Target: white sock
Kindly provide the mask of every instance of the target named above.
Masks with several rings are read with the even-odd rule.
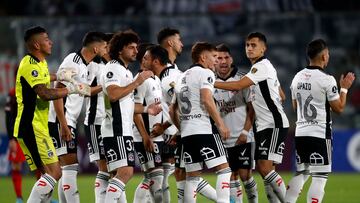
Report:
[[[285,198],[286,190],[285,184],[282,178],[276,171],[273,170],[267,174],[264,178],[265,181],[270,184],[273,189],[274,193],[276,194],[278,198],[281,202],[285,202]]]
[[[238,203],[242,203],[242,199],[243,197],[241,184],[239,180],[238,179],[236,180],[231,180],[230,183],[230,198],[234,201],[232,202]]]
[[[230,184],[231,170],[230,168],[226,168],[216,172],[217,176],[216,186],[217,202],[218,203],[224,203],[229,202],[230,198]]]
[[[150,198],[150,191],[149,193],[150,185],[150,181],[151,181],[149,176],[146,172],[144,175],[144,179],[139,184],[136,189],[134,196],[134,198],[133,202],[135,203],[142,202],[147,199],[147,196],[148,194]]]
[[[57,181],[52,177],[48,174],[43,174],[40,178],[34,185],[31,192],[27,202],[30,203],[37,203],[48,199]]]
[[[109,183],[106,192],[105,202],[108,203],[117,203],[120,199],[123,192],[124,194],[125,188],[125,184],[120,180],[116,178],[113,178],[109,180]]]
[[[108,185],[108,181],[110,178],[110,174],[106,172],[100,171],[99,171],[96,176],[94,188],[95,196],[95,203],[105,203],[106,189]]]
[[[120,197],[119,202],[120,203],[127,203],[126,193],[124,191]]]
[[[287,188],[285,199],[285,202],[288,203],[296,203],[297,199],[299,196],[301,192],[303,186],[307,179],[308,179],[309,175],[305,175],[301,173],[300,174],[296,174],[289,182]]]
[[[200,181],[197,188],[197,192],[199,193],[208,199],[213,200],[211,201],[215,201],[217,200],[216,191],[208,182],[201,177],[200,176]]]
[[[312,181],[308,191],[307,198],[307,202],[310,203],[314,202],[319,203],[321,203],[324,195],[325,193],[324,189],[327,181],[328,175],[329,174],[322,174],[324,175],[317,174],[313,174],[312,177]]]
[[[271,185],[265,181],[264,182],[264,186],[266,195],[269,202],[270,203],[280,203],[280,201],[274,191]]]
[[[78,193],[77,182],[78,164],[73,164],[69,165],[63,166],[62,173],[62,189],[64,193],[66,200],[66,202],[77,203],[81,202],[80,201],[79,192]]]
[[[257,185],[253,177],[252,176],[249,180],[245,181],[244,180],[244,185],[247,196],[248,202],[251,203],[258,203],[258,194]]]
[[[174,164],[167,163],[163,163],[163,165],[164,175],[162,188],[163,192],[163,202],[165,203],[169,203],[171,202],[171,198],[169,186],[168,179],[170,175],[174,173],[175,169],[175,168]]]
[[[66,198],[64,192],[62,188],[62,178],[60,178],[58,182],[58,195],[59,203],[66,203]]]
[[[184,201],[184,190],[186,181],[184,180],[180,181],[177,181],[176,183],[177,187],[177,191],[178,203],[183,203]]]
[[[162,203],[163,196],[163,192],[162,187],[164,175],[163,173],[163,169],[155,169],[149,173],[149,175],[151,179],[152,184],[150,187],[150,191],[154,200],[155,203]]]
[[[196,201],[196,196],[197,192],[196,190],[200,181],[200,177],[186,177],[186,179],[184,191],[184,202],[187,203],[195,203]]]

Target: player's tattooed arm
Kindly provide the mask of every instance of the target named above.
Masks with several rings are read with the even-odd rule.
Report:
[[[39,95],[40,98],[47,101],[52,100],[54,100],[65,97],[68,93],[68,90],[65,88],[46,88],[48,87],[44,84],[37,84],[39,85],[35,85],[34,88],[33,88],[37,95]]]

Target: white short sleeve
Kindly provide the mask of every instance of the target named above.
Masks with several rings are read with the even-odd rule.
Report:
[[[295,94],[295,90],[294,92],[295,88],[294,86],[296,85],[294,84],[298,82],[296,81],[295,80],[296,76],[295,76],[290,86],[291,93],[292,99],[292,100],[296,100],[297,99]]]
[[[142,84],[135,89],[134,94],[134,102],[137,103],[143,104],[143,102],[145,98],[145,96],[147,92],[147,88],[149,85],[145,84],[149,81],[147,80],[145,80]],[[138,76],[137,74],[136,78]]]
[[[340,96],[339,96],[337,84],[335,78],[333,76],[329,76],[326,81],[325,88],[328,101],[333,101],[339,99]]]
[[[125,80],[126,75],[125,68],[123,71],[122,68],[117,64],[107,64],[106,67],[106,71],[103,72],[104,88],[106,89],[108,86],[113,85],[121,86],[121,80]]]
[[[255,85],[259,82],[266,80],[269,76],[264,65],[259,64],[255,64],[245,76],[249,78]]]
[[[213,93],[214,87],[215,77],[214,73],[210,70],[205,68],[203,72],[202,70],[199,76],[200,78],[200,89],[206,88],[211,90]]]

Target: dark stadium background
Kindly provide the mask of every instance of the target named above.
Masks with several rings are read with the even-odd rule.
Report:
[[[268,39],[268,47],[267,56],[277,69],[281,84],[286,93],[287,99],[284,105],[291,124],[291,128],[287,140],[286,154],[281,169],[287,171],[294,171],[293,139],[295,115],[291,108],[291,97],[289,87],[291,81],[295,73],[306,66],[305,47],[310,40],[321,37],[327,41],[330,49],[330,62],[326,71],[339,79],[340,75],[348,71],[354,71],[356,75],[360,75],[360,1],[352,0],[335,1],[317,0],[121,0],[29,0],[9,1],[0,1],[0,184],[5,183],[9,172],[9,165],[7,161],[7,140],[3,108],[8,90],[14,86],[14,72],[21,58],[25,53],[23,38],[24,30],[31,26],[40,25],[46,27],[53,42],[53,53],[48,59],[50,72],[55,72],[64,57],[69,53],[80,49],[82,36],[88,31],[95,30],[106,32],[114,32],[131,28],[139,34],[143,42],[156,42],[156,34],[163,27],[174,27],[180,30],[184,47],[183,53],[176,61],[180,69],[184,70],[191,65],[190,54],[190,48],[195,41],[208,41],[216,44],[223,43],[229,44],[236,65],[246,71],[251,66],[245,57],[244,46],[244,39],[249,32],[256,31],[264,32]],[[360,84],[358,79],[349,91],[347,108],[341,116],[333,115],[334,145],[333,161],[334,176],[348,171],[359,181],[360,161]],[[96,168],[88,160],[84,136],[80,136],[81,150],[80,156],[82,172],[93,172]],[[29,172],[24,166],[24,175]],[[13,191],[9,190],[9,195],[13,195]],[[360,188],[360,183],[355,187]],[[360,196],[355,191],[354,195]],[[135,68],[138,64],[132,64]]]

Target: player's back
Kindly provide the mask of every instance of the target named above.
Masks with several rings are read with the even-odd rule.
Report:
[[[292,97],[297,103],[297,109],[296,136],[311,136],[323,138],[326,133],[329,137],[328,132],[332,121],[331,120],[329,101],[339,98],[336,82],[333,76],[327,74],[319,67],[309,66],[297,73],[293,80],[291,85]]]
[[[178,80],[175,87],[175,91],[179,106],[180,113],[181,127],[181,135],[182,137],[195,134],[212,134],[212,129],[209,117],[209,115],[204,106],[201,102],[201,97],[200,90],[204,88],[210,88],[211,91],[213,91],[213,86],[215,78],[214,73],[210,70],[196,65],[184,72],[184,74]]]

